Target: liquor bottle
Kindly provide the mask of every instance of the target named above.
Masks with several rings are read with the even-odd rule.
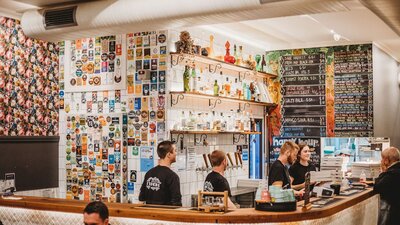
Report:
[[[199,131],[203,130],[204,126],[204,118],[202,114],[203,113],[198,113],[197,121],[196,126],[196,130],[200,130]]]
[[[229,81],[229,77],[226,77],[226,82],[224,88],[225,86],[225,93],[226,93],[225,95],[229,97],[230,97],[231,89],[231,85]]]
[[[256,65],[256,71],[261,71],[261,57],[258,53],[255,57]]]
[[[240,115],[239,117],[240,113],[240,110],[238,110],[235,116],[235,131],[240,131],[241,124]]]
[[[206,112],[205,120],[206,118],[205,125],[205,129],[203,130],[211,130],[212,126],[211,128],[211,123],[212,119],[211,114],[207,113]]]
[[[248,85],[246,85],[247,94],[247,98],[245,99],[250,100],[251,100],[252,94],[251,96],[250,86]]]
[[[244,93],[242,93],[243,97],[242,99],[248,100],[247,99],[247,87],[246,83],[243,82],[242,92]]]
[[[189,119],[187,125],[187,126],[189,130],[195,130],[196,124],[197,122],[195,121],[197,121],[195,116],[194,113],[193,114],[190,110],[189,115]]]
[[[266,65],[265,56],[263,53],[262,57],[261,66],[261,70],[262,72],[266,72],[266,68],[267,70]]]
[[[238,56],[236,60],[236,65],[242,65],[243,63],[243,59],[242,46],[239,46],[239,52]]]
[[[190,83],[189,81],[190,87],[190,91],[193,92],[197,92],[198,90],[198,86],[197,82],[198,82],[197,80],[196,69],[194,66],[192,69]]]
[[[238,60],[238,56],[237,51],[236,44],[234,44],[234,54],[233,55],[235,59],[235,63],[237,66]]]
[[[184,91],[185,92],[189,92],[190,90],[189,83],[190,73],[189,69],[190,71],[190,67],[189,66],[185,66],[185,69],[183,75]]]
[[[181,130],[186,130],[187,126],[187,122],[186,118],[185,113],[186,112],[182,111],[181,118]]]
[[[218,96],[219,94],[219,86],[217,80],[215,80],[214,87],[213,88],[214,92],[214,96]]]
[[[249,112],[248,112],[244,115],[243,119],[244,117],[244,131],[246,132],[251,131],[251,122]]]
[[[222,111],[220,115],[221,127],[221,131],[226,131],[227,129],[227,121],[224,117]]]

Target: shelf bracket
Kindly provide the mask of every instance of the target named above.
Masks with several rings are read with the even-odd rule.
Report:
[[[243,104],[243,110],[241,107],[241,103],[239,103],[239,111],[245,111],[247,107],[248,109],[250,106],[251,105],[247,102]]]
[[[239,81],[241,82],[247,77],[245,76],[250,76],[251,75],[249,71],[244,71],[246,72],[241,73],[243,72],[239,72]],[[242,76],[243,73],[243,78]]]
[[[194,145],[196,146],[197,145],[203,144],[203,146],[208,146],[207,137],[208,137],[207,134],[201,134],[200,138],[198,140],[196,133],[194,136],[195,141]]]
[[[183,140],[184,136],[184,134],[182,133],[178,133],[177,136],[176,140],[175,137],[174,139],[172,134],[171,136],[171,141],[177,142],[177,140]]]
[[[222,69],[222,65],[219,63],[217,64],[213,67],[214,66],[210,64],[209,67],[209,72],[212,73],[216,73],[216,71]]]
[[[239,143],[241,138],[245,139],[245,134],[236,134],[238,135],[233,134],[233,144],[235,144]]]
[[[184,56],[180,54],[176,56],[176,55],[171,54],[171,64],[172,66],[176,66],[177,65],[183,61],[185,57]],[[175,57],[176,59],[173,58]]]
[[[215,100],[213,104],[211,101],[213,100],[209,99],[209,106],[212,110],[213,109],[215,108],[217,104],[221,104],[222,103],[221,98],[220,100],[219,98]]]
[[[179,100],[184,100],[184,96],[183,94],[179,94],[175,97],[177,98],[175,100],[172,94],[171,95],[171,107],[179,103]]]

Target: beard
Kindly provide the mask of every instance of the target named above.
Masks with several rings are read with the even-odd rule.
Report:
[[[290,154],[288,157],[288,163],[291,165],[293,165],[295,161],[295,160]]]

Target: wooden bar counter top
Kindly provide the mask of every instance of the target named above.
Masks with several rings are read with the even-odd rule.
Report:
[[[252,223],[275,222],[290,222],[316,219],[330,216],[355,205],[373,196],[372,189],[368,189],[360,193],[347,197],[337,196],[341,200],[321,208],[313,208],[309,211],[303,212],[300,205],[304,202],[300,201],[296,211],[288,212],[274,212],[258,211],[253,208],[248,208],[232,210],[226,213],[205,213],[189,208],[179,208],[175,209],[150,207],[144,207],[140,204],[129,204],[107,203],[111,217],[121,217],[182,222],[211,223]],[[0,206],[7,207],[14,207],[39,210],[77,213],[81,214],[84,208],[88,202],[82,201],[70,200],[50,198],[16,196],[23,198],[19,200],[4,199],[0,197]]]

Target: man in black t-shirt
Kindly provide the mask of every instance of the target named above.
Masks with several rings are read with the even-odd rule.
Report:
[[[294,142],[290,141],[286,141],[282,146],[280,150],[280,154],[277,160],[271,165],[271,170],[270,168],[268,179],[268,185],[272,185],[281,187],[285,189],[291,188],[291,182],[288,170],[286,166],[287,165],[291,165],[295,162],[297,153],[299,149],[299,147]],[[296,196],[297,195],[302,195],[304,191],[303,192],[299,192],[295,191]]]
[[[204,183],[204,191],[213,192],[221,192],[228,191],[228,194],[230,198],[231,196],[231,192],[229,184],[227,180],[224,176],[224,173],[226,169],[228,164],[225,153],[224,152],[219,150],[216,150],[211,153],[210,157],[211,163],[213,167],[213,171],[207,175],[206,179]],[[231,208],[236,208],[236,207],[228,197],[228,207]]]
[[[144,201],[148,204],[169,205],[173,205],[180,206],[182,205],[180,189],[180,183],[178,175],[170,169],[172,163],[176,162],[176,147],[174,142],[168,141],[163,141],[158,145],[157,149],[157,153],[160,158],[158,166],[151,169],[146,173],[143,183],[140,190],[139,200]]]

